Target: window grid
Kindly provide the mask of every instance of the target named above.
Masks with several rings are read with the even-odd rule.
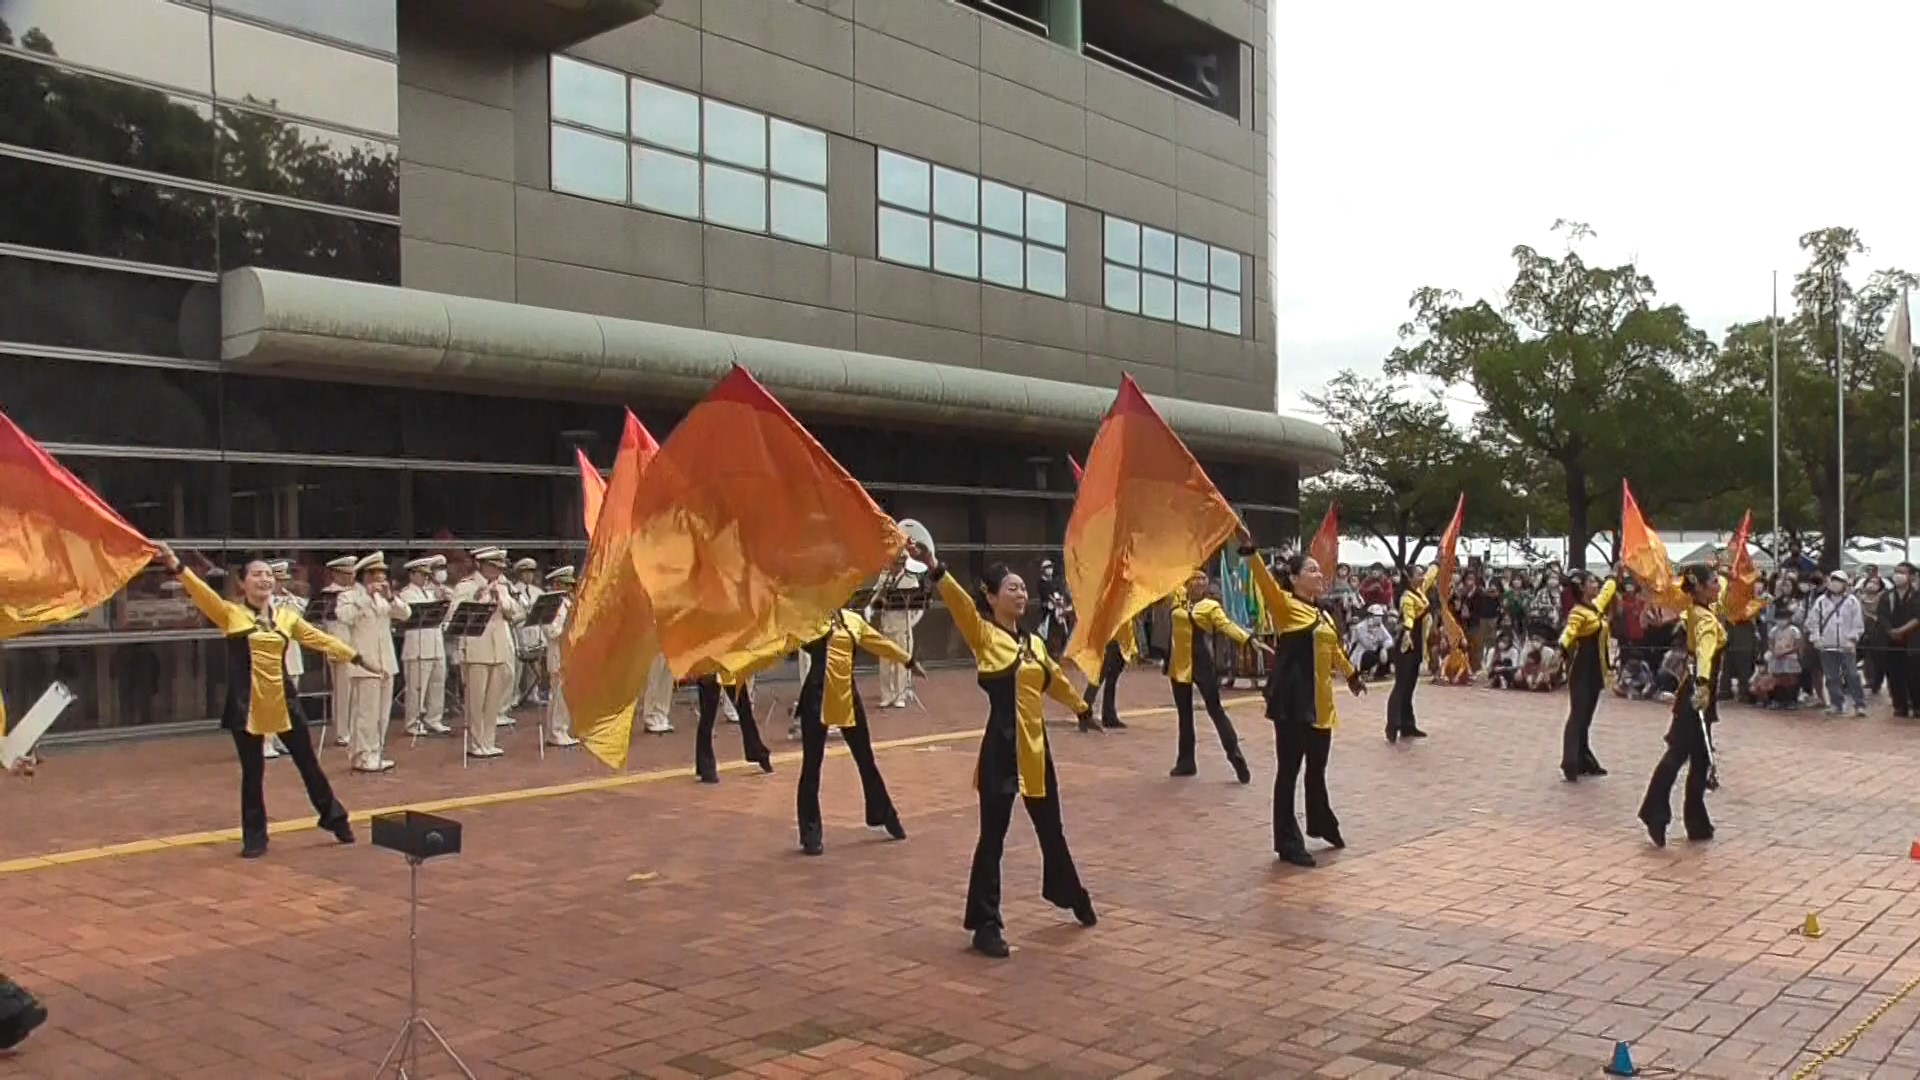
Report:
[[[774,116],[555,54],[550,69],[551,185],[556,192],[636,206],[646,210],[821,247],[828,246],[827,143],[825,133]]]
[[[881,148],[876,157],[878,255],[882,260],[1058,298],[1066,296],[1066,204],[1060,200]]]
[[[1236,251],[1107,214],[1103,221],[1103,302],[1108,309],[1236,336],[1243,335],[1243,256]]]

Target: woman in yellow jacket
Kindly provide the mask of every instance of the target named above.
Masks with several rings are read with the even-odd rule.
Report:
[[[1705,801],[1713,769],[1712,727],[1717,721],[1717,689],[1727,634],[1715,609],[1720,597],[1721,581],[1709,568],[1696,566],[1685,569],[1680,584],[1690,603],[1681,620],[1688,659],[1687,671],[1674,695],[1672,716],[1665,738],[1667,749],[1654,771],[1638,815],[1655,846],[1665,847],[1667,826],[1671,823],[1671,790],[1684,764],[1687,770],[1683,802],[1683,819],[1689,841],[1711,841],[1715,831]]]
[[[1260,558],[1245,536],[1240,551],[1251,574],[1253,585],[1272,618],[1277,640],[1266,689],[1267,715],[1274,724],[1278,764],[1273,803],[1274,850],[1280,859],[1302,868],[1315,866],[1293,810],[1293,797],[1303,761],[1306,767],[1306,836],[1324,841],[1336,849],[1346,846],[1326,791],[1326,772],[1333,732],[1338,722],[1332,679],[1337,673],[1355,696],[1366,694],[1366,686],[1343,652],[1340,636],[1330,616],[1316,605],[1325,588],[1325,576],[1315,559],[1301,553],[1286,557],[1277,576]]]
[[[1020,628],[1028,604],[1025,582],[1000,562],[988,567],[977,596],[953,578],[922,545],[912,544],[910,556],[929,566],[928,578],[935,583],[959,633],[975,657],[978,680],[989,701],[989,711],[976,768],[981,830],[973,859],[964,919],[977,951],[992,958],[1009,956],[1000,906],[1001,862],[1015,794],[1023,799],[1039,840],[1043,861],[1042,897],[1058,907],[1071,910],[1082,927],[1091,927],[1098,921],[1090,896],[1080,880],[1064,837],[1057,779],[1045,729],[1043,702],[1048,695],[1080,717],[1089,710],[1037,636]]]
[[[291,641],[341,663],[362,663],[351,646],[311,626],[293,608],[273,604],[276,581],[268,562],[254,559],[246,565],[242,582],[242,604],[226,601],[182,563],[172,549],[160,544],[159,558],[163,566],[178,578],[192,603],[224,634],[227,646],[227,686],[221,724],[231,734],[241,766],[242,858],[264,856],[268,842],[268,825],[263,789],[265,739],[279,734],[297,767],[322,827],[344,845],[355,842],[346,809],[337,801],[316,755],[298,696],[286,674],[285,659]]]
[[[1207,596],[1210,579],[1204,570],[1195,569],[1184,589],[1171,597],[1172,623],[1167,670],[1178,718],[1177,758],[1169,776],[1188,777],[1196,775],[1193,696],[1196,686],[1239,783],[1250,783],[1251,775],[1232,722],[1220,702],[1219,685],[1210,638],[1202,640],[1199,635],[1224,634],[1237,645],[1252,643],[1257,651],[1272,652],[1264,643],[1252,639],[1251,632],[1231,621],[1218,601]]]
[[[1417,726],[1413,700],[1424,658],[1429,626],[1428,615],[1431,605],[1430,594],[1435,586],[1439,569],[1437,565],[1427,569],[1416,587],[1407,588],[1399,600],[1400,632],[1394,657],[1394,683],[1387,702],[1385,736],[1390,743],[1402,737],[1423,738],[1428,734]]]
[[[1609,631],[1606,616],[1617,591],[1617,581],[1610,577],[1604,584],[1586,571],[1577,571],[1570,576],[1581,597],[1570,612],[1560,640],[1561,652],[1569,658],[1569,713],[1563,733],[1562,773],[1566,782],[1576,782],[1583,776],[1607,776],[1590,747],[1590,729],[1602,694],[1610,679]]]
[[[737,672],[715,671],[699,676],[696,681],[698,709],[695,756],[695,770],[700,783],[718,784],[717,761],[713,745],[713,732],[723,692],[731,700],[738,715],[744,760],[756,762],[764,773],[774,772],[770,754],[759,732],[753,709],[749,683],[753,671]],[[786,648],[781,652],[762,662],[761,666],[783,658],[792,649]]]
[[[896,841],[907,837],[873,754],[867,715],[853,670],[856,648],[924,677],[925,673],[908,652],[853,611],[839,610],[798,646],[809,662],[796,701],[796,717],[800,725],[803,757],[801,775],[796,795],[796,816],[803,853],[822,855],[824,826],[819,799],[821,776],[829,728],[839,732],[856,766],[862,783],[866,826],[884,829]]]

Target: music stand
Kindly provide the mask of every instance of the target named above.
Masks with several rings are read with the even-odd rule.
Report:
[[[373,816],[371,824],[373,845],[404,854],[409,866],[409,1007],[407,1020],[376,1071],[375,1080],[389,1075],[389,1067],[400,1080],[409,1079],[409,1063],[415,1075],[419,1074],[419,1048],[414,1037],[424,1031],[467,1080],[477,1079],[436,1027],[420,1011],[419,994],[417,929],[419,905],[418,877],[421,864],[430,858],[461,853],[462,828],[458,821],[410,810]]]
[[[408,605],[412,614],[398,628],[404,646],[404,634],[408,632],[428,630],[439,633],[446,620],[451,600],[441,599]],[[402,696],[403,723],[412,729],[414,717],[407,715]],[[407,689],[401,681],[396,679],[396,695],[404,695]],[[416,732],[411,734],[410,746],[417,746],[420,735]],[[404,671],[406,666],[404,662],[400,665]]]
[[[499,605],[493,603],[468,600],[456,603],[448,622],[448,634],[470,640],[478,638],[484,634]],[[462,738],[462,756],[463,768],[467,768],[471,743],[471,727],[474,717],[462,717],[466,728]]]
[[[568,594],[558,591],[543,592],[531,606],[522,622],[522,627],[550,627],[557,618],[561,608],[568,598]],[[538,740],[540,758],[543,762],[551,722],[552,696],[555,690],[550,684],[547,689],[547,698]],[[536,688],[540,685],[537,672],[534,684]],[[538,660],[544,665],[544,649]]]

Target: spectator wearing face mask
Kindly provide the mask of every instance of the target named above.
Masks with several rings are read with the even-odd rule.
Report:
[[[1388,612],[1384,605],[1374,604],[1367,609],[1364,617],[1356,622],[1349,636],[1350,664],[1366,678],[1381,679],[1391,675],[1394,645],[1394,635],[1386,624]]]
[[[1562,625],[1561,594],[1560,580],[1557,574],[1550,569],[1542,573],[1539,587],[1531,599],[1526,616],[1525,631],[1528,636],[1546,639],[1557,637]]]
[[[1768,672],[1774,687],[1767,705],[1772,708],[1796,708],[1799,702],[1803,637],[1793,618],[1793,611],[1790,605],[1781,602],[1773,610],[1773,626],[1769,637]]]
[[[1847,574],[1837,570],[1826,576],[1824,592],[1810,603],[1807,618],[1807,629],[1812,646],[1817,650],[1822,670],[1829,715],[1842,715],[1847,699],[1852,699],[1854,716],[1866,716],[1864,692],[1856,659],[1856,650],[1864,631],[1864,618],[1859,599],[1849,591]]]
[[[1501,630],[1486,655],[1484,666],[1488,673],[1489,687],[1499,689],[1515,689],[1522,658],[1522,651],[1515,642],[1512,632],[1508,630]]]
[[[1920,594],[1914,589],[1914,566],[1904,561],[1895,570],[1892,589],[1882,595],[1879,609],[1881,621],[1891,642],[1886,657],[1886,675],[1896,717],[1907,718],[1915,716],[1915,705],[1920,702],[1920,655]]]
[[[1864,631],[1860,648],[1865,693],[1871,699],[1877,700],[1885,680],[1886,668],[1886,654],[1891,645],[1891,640],[1881,616],[1881,600],[1885,591],[1884,582],[1875,574],[1870,574],[1858,590],[1864,621]]]

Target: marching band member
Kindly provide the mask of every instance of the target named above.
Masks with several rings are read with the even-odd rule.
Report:
[[[1400,631],[1394,658],[1394,684],[1387,701],[1385,735],[1390,743],[1401,737],[1424,738],[1427,734],[1417,726],[1413,700],[1425,654],[1428,631],[1427,617],[1431,606],[1429,595],[1436,584],[1439,568],[1437,564],[1428,568],[1416,587],[1408,588],[1400,599]]]
[[[394,762],[384,757],[384,746],[392,709],[393,685],[400,668],[394,647],[394,626],[410,618],[411,608],[393,594],[383,553],[376,552],[359,561],[355,569],[357,584],[340,596],[339,613],[348,641],[363,663],[350,671],[351,762],[355,772],[381,772],[393,769]]]
[[[335,745],[346,746],[349,741],[349,697],[351,688],[346,664],[331,660],[328,665],[329,677],[329,715],[335,730]],[[329,577],[328,583],[321,589],[324,594],[331,594],[337,610],[338,595],[352,587],[354,570],[358,560],[356,556],[348,555],[329,561],[326,565]],[[344,638],[345,630],[335,613],[323,621],[318,629],[334,638]]]
[[[839,731],[860,774],[865,806],[865,822],[871,828],[884,828],[895,841],[907,837],[873,755],[868,721],[854,673],[855,649],[863,649],[884,662],[890,661],[910,670],[918,665],[893,639],[874,629],[863,617],[844,610],[835,612],[799,648],[809,660],[796,701],[796,713],[802,728],[803,755],[801,775],[796,794],[796,813],[802,851],[817,856],[824,852],[824,826],[818,798],[828,729]],[[790,646],[773,658],[783,658]]]
[[[675,682],[665,655],[657,652],[649,669],[648,679],[642,703],[642,708],[645,731],[654,734],[664,734],[672,732],[671,711]]]
[[[878,630],[905,655],[911,657],[914,649],[913,632],[916,613],[924,610],[927,600],[925,588],[919,577],[905,569],[906,557],[903,552],[877,583],[864,621],[877,623]],[[913,698],[909,664],[883,658],[879,660],[880,680],[879,708],[905,708]]]
[[[563,639],[567,620],[571,612],[572,594],[576,579],[575,568],[569,565],[554,569],[545,576],[548,591],[561,591],[567,594],[547,631],[545,643],[545,661],[549,685],[549,718],[543,737],[548,746],[565,748],[578,745],[579,741],[570,734],[570,715],[562,691]]]
[[[345,845],[355,842],[347,811],[334,796],[312,744],[299,699],[285,675],[286,644],[291,639],[340,663],[359,664],[352,646],[314,628],[290,608],[272,606],[273,575],[265,561],[248,562],[241,582],[242,603],[227,602],[182,563],[168,545],[158,544],[158,561],[179,580],[190,600],[225,636],[229,671],[221,724],[232,736],[241,767],[242,858],[258,858],[267,852],[268,826],[264,795],[263,737],[281,733],[324,829]]]
[[[512,727],[516,722],[510,712],[512,708],[541,703],[541,682],[543,674],[547,627],[524,624],[515,627],[514,691],[499,721],[502,726]],[[507,587],[524,612],[530,611],[543,591],[538,584],[538,564],[533,558],[521,558],[513,564],[513,579]]]
[[[989,700],[989,712],[976,768],[981,832],[973,858],[964,921],[976,950],[994,959],[1010,956],[1000,908],[1001,861],[1015,795],[1022,797],[1037,834],[1043,857],[1042,897],[1061,909],[1070,909],[1083,927],[1095,926],[1098,916],[1078,875],[1064,836],[1056,771],[1046,735],[1042,701],[1049,695],[1079,716],[1087,708],[1037,636],[1020,628],[1027,606],[1026,584],[1003,564],[989,565],[977,596],[958,582],[918,542],[908,545],[912,557],[929,567],[928,576],[939,590],[959,632],[976,658],[978,681]]]
[[[1682,815],[1689,841],[1711,841],[1715,831],[1705,803],[1713,764],[1712,727],[1717,721],[1717,684],[1727,634],[1713,608],[1720,595],[1720,579],[1708,568],[1693,565],[1684,570],[1680,583],[1691,603],[1682,618],[1688,666],[1673,699],[1672,714],[1665,740],[1668,747],[1654,771],[1638,815],[1655,846],[1664,847],[1671,818],[1670,793],[1684,763],[1687,768]]]
[[[1079,722],[1081,731],[1091,731],[1094,727],[1092,708],[1097,695],[1101,700],[1099,726],[1108,729],[1120,729],[1126,726],[1118,716],[1115,700],[1117,684],[1127,665],[1137,658],[1137,637],[1132,620],[1128,620],[1106,646],[1098,678],[1087,684],[1083,699],[1089,709]]]
[[[511,626],[524,618],[525,610],[510,592],[504,574],[509,561],[506,550],[489,546],[472,552],[478,571],[462,580],[454,591],[454,602],[477,602],[495,605],[483,634],[465,639],[462,660],[462,677],[469,754],[487,759],[503,755],[495,740],[497,721],[512,693],[513,663],[516,649]]]
[[[1237,646],[1252,643],[1254,648],[1270,655],[1272,650],[1226,616],[1220,603],[1206,595],[1210,579],[1205,570],[1195,569],[1182,593],[1173,596],[1171,646],[1167,669],[1178,717],[1178,742],[1176,763],[1169,775],[1176,777],[1196,776],[1193,694],[1196,686],[1239,783],[1249,783],[1252,775],[1238,742],[1236,729],[1219,701],[1219,680],[1210,641],[1197,640],[1200,633],[1225,633]]]
[[[404,670],[406,695],[405,730],[410,736],[447,735],[452,731],[444,722],[447,670],[446,644],[444,625],[404,631],[401,658]],[[445,556],[435,555],[411,560],[405,564],[409,581],[398,596],[411,607],[449,599],[451,591],[433,579],[436,572],[444,575]]]
[[[1570,657],[1569,712],[1564,730],[1561,769],[1566,782],[1576,782],[1583,776],[1607,776],[1591,749],[1589,734],[1601,694],[1612,677],[1608,643],[1607,612],[1617,592],[1618,581],[1610,577],[1603,586],[1595,576],[1581,570],[1569,575],[1581,597],[1569,613],[1560,641],[1561,651]]]
[[[268,564],[275,577],[275,589],[272,602],[277,606],[290,608],[297,614],[303,614],[307,606],[305,599],[290,592],[291,564],[289,560],[273,560]],[[297,642],[289,641],[285,661],[287,675],[296,692],[305,673],[303,652]],[[279,736],[268,736],[263,747],[263,758],[270,760],[281,757],[285,749]]]

